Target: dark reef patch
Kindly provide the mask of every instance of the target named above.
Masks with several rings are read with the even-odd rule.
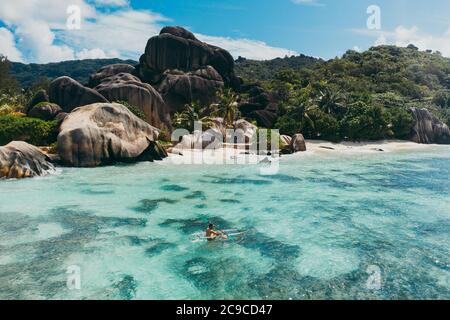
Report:
[[[225,257],[224,256],[211,258],[197,257],[187,260],[181,268],[180,273],[200,290],[211,295],[211,299],[247,299],[250,297],[257,297],[255,292],[249,287],[248,282],[242,276],[242,270],[245,270],[246,276],[253,278],[257,277],[257,274],[254,274],[252,268],[245,263],[242,259],[235,257]],[[216,288],[213,290],[210,288]]]
[[[220,202],[224,203],[233,204],[239,204],[242,202],[236,199],[220,199]]]
[[[161,203],[170,204],[174,204],[178,202],[178,200],[176,200],[165,198],[162,198],[158,199],[145,199],[141,200],[139,205],[138,206],[133,208],[133,210],[134,210],[141,213],[151,213],[157,209]]]
[[[300,253],[300,249],[298,246],[286,244],[276,239],[270,237],[262,233],[258,232],[248,232],[242,239],[239,243],[242,246],[246,248],[259,251],[262,255],[270,257],[280,261],[289,261],[298,257]]]
[[[207,227],[208,223],[213,223],[220,229],[230,229],[234,227],[225,220],[219,217],[210,217],[202,215],[197,218],[185,219],[169,219],[160,224],[160,226],[165,227],[175,227],[180,230],[185,234],[189,235],[199,231],[199,230],[203,230]]]
[[[186,196],[185,195],[185,199],[196,199],[205,200],[207,199],[206,194],[202,191],[195,191],[190,194]]]
[[[265,185],[269,185],[273,183],[272,181],[260,179],[253,179],[240,176],[239,177],[231,178],[222,177],[214,176],[210,176],[208,175],[203,177],[210,179],[208,180],[203,180],[200,182],[208,183],[226,185],[247,185],[249,184],[258,186]]]
[[[149,246],[146,247],[145,252],[145,253],[148,257],[152,257],[160,254],[164,251],[176,247],[176,245],[172,243],[170,243],[160,239],[154,239]]]
[[[112,190],[102,190],[88,189],[84,189],[80,191],[80,193],[90,195],[104,195],[113,194],[116,192]]]
[[[175,192],[181,192],[189,190],[189,188],[185,187],[175,184],[172,184],[168,185],[164,185],[159,188],[164,191]]]
[[[303,181],[301,178],[296,177],[288,175],[281,174],[278,174],[274,175],[264,175],[264,178],[275,180],[282,182],[289,183],[297,183]]]
[[[207,207],[207,205],[205,204],[198,204],[194,206],[194,208],[199,209],[206,209]]]
[[[135,280],[133,276],[129,275],[125,275],[122,279],[117,282],[113,283],[113,288],[117,291],[120,298],[120,299],[127,300],[131,300],[135,298],[138,285],[137,281]]]

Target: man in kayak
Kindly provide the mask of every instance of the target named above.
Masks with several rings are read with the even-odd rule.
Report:
[[[214,240],[218,237],[225,240],[229,238],[224,234],[225,233],[219,231],[215,231],[215,227],[214,224],[209,224],[205,234],[208,241],[210,241]]]

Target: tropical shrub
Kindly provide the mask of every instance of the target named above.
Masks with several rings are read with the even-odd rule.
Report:
[[[7,115],[5,116],[0,116],[0,145],[5,145],[12,141],[25,141],[31,144],[41,146],[50,144],[56,141],[57,135],[57,131],[58,121],[44,121],[39,119],[26,117],[19,117],[12,115]]]
[[[349,111],[340,123],[341,131],[341,135],[343,138],[347,138],[354,141],[367,140],[377,140],[392,137],[393,133],[389,127],[390,122],[389,115],[381,106],[368,105],[363,102],[358,102],[349,107]]]
[[[129,103],[125,101],[119,101],[116,103],[121,104],[130,110],[134,115],[143,120],[147,119],[146,118],[145,113],[138,108],[137,106],[134,106]]]

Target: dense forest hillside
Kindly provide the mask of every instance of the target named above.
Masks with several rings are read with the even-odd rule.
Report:
[[[86,83],[89,79],[89,75],[106,65],[117,63],[127,63],[133,65],[139,64],[137,61],[116,59],[89,59],[85,60],[65,61],[64,62],[45,64],[35,64],[11,63],[11,75],[17,79],[23,88],[29,88],[40,78],[46,77],[52,79],[65,75],[70,77],[82,83]],[[287,69],[291,69],[299,71],[306,67],[309,67],[318,62],[324,62],[322,60],[302,55],[294,57],[278,58],[272,60],[262,61],[251,60],[240,57],[236,62],[236,74],[247,81],[252,81],[271,80],[277,72]]]
[[[251,60],[240,57],[236,60],[236,67],[235,65],[236,74],[247,81],[264,81],[273,79],[275,75],[282,70],[291,69],[295,71],[300,71],[305,68],[313,66],[315,64],[324,62],[323,60],[303,55],[298,56],[281,58],[277,58],[272,60],[262,61]]]
[[[106,65],[118,63],[126,63],[134,65],[138,63],[136,61],[116,59],[88,59],[82,60],[66,61],[57,63],[41,64],[27,64],[12,62],[11,65],[11,75],[17,79],[23,88],[30,88],[38,79],[43,78],[53,79],[62,76],[68,76],[82,83],[87,83],[90,75],[102,67]]]
[[[419,51],[415,46],[411,45],[406,48],[391,46],[383,46],[373,47],[362,53],[350,50],[340,58],[318,63],[298,71],[286,70],[275,75],[275,79],[264,83],[268,90],[277,91],[282,100],[282,105],[277,126],[282,132],[291,133],[300,131],[310,138],[319,137],[332,140],[352,139],[350,140],[368,139],[373,140],[385,138],[407,138],[411,129],[413,119],[408,111],[411,107],[426,108],[450,125],[450,59],[443,57],[439,52]]]

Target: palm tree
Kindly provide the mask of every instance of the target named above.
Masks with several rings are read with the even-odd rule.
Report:
[[[215,109],[212,113],[213,116],[220,117],[224,118],[224,126],[228,127],[234,124],[234,123],[238,118],[239,114],[238,103],[238,94],[234,93],[232,89],[227,89],[221,93],[218,93],[218,98],[219,102],[215,105]]]
[[[339,89],[339,91],[335,91],[328,87],[323,88],[319,90],[319,96],[317,102],[319,108],[326,113],[336,115],[340,115],[346,108],[345,104],[346,98]]]
[[[175,113],[172,121],[174,126],[180,128],[185,128],[191,132],[194,130],[194,126],[196,122],[200,122],[204,125],[208,125],[211,121],[210,117],[206,116],[202,117],[206,109],[200,106],[199,102],[193,102],[189,105],[187,103],[182,111]]]
[[[302,97],[292,98],[289,104],[290,105],[286,107],[287,114],[288,114],[293,118],[298,120],[303,121],[303,120],[309,123],[309,124],[312,128],[316,128],[314,122],[309,115],[310,112],[315,109],[318,108],[310,99],[306,100],[305,101]]]

